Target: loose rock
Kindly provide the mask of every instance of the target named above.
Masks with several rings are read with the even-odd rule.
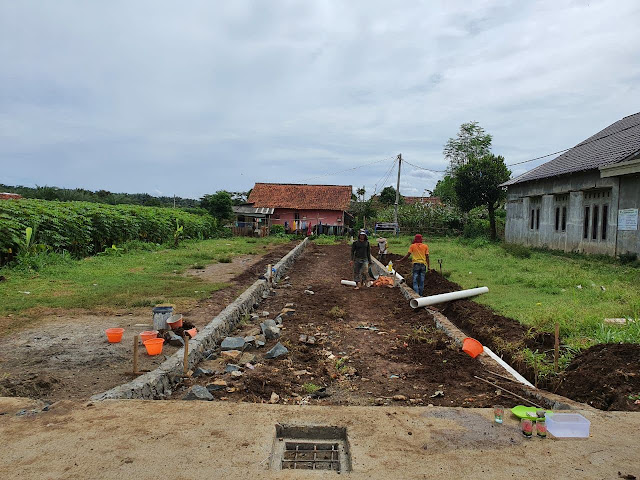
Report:
[[[276,324],[274,320],[265,320],[265,322],[261,324],[261,328],[264,336],[267,340],[271,340],[279,338],[280,334],[280,328]]]
[[[199,385],[194,385],[190,390],[183,398],[183,400],[199,400],[210,401],[214,399],[213,395],[210,393],[206,387]]]
[[[245,343],[244,337],[226,337],[221,344],[221,351],[234,350],[243,350]]]
[[[279,402],[280,397],[277,393],[273,392],[272,393],[269,402],[269,403],[274,404]]]
[[[312,290],[308,290],[308,289],[304,291],[305,294],[309,295],[313,295],[315,294]]]
[[[235,371],[240,371],[241,369],[242,368],[238,365],[234,364],[228,364],[225,369],[224,372],[227,373],[231,373]]]
[[[192,375],[192,377],[196,378],[200,376],[209,376],[213,374],[214,373],[212,370],[204,369],[200,367],[197,367],[194,371]]]
[[[394,401],[406,401],[407,399],[407,397],[403,395],[394,395],[393,398]]]
[[[274,346],[274,347],[265,354],[265,358],[269,359],[273,359],[278,358],[285,355],[289,352],[287,348],[279,342]]]
[[[227,350],[229,351],[225,351],[221,352],[221,356],[226,359],[232,360],[236,360],[240,358],[242,354],[243,353],[239,350]]]
[[[184,339],[173,332],[169,332],[168,335],[169,335],[169,339],[168,341],[169,345],[176,347],[183,347],[184,345]]]
[[[255,364],[256,362],[256,355],[248,352],[244,352],[246,353],[243,353],[239,360],[239,364]]]

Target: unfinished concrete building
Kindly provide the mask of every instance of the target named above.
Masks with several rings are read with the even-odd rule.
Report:
[[[630,253],[640,254],[640,234],[638,228],[638,210],[640,206],[640,112],[620,120],[592,136],[556,158],[504,183],[507,188],[507,210],[505,234],[505,242],[574,252],[615,255]]]

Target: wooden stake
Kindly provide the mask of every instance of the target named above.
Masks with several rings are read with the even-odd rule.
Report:
[[[267,276],[269,285],[271,285],[273,283],[272,274],[272,265],[270,264],[269,263],[267,267],[268,271]]]
[[[558,365],[559,359],[559,323],[555,323],[555,333],[554,354],[554,360],[555,372],[557,373],[559,370],[559,363]]]
[[[188,352],[189,350],[189,337],[186,333],[183,338],[185,343],[184,349],[183,366],[183,373],[185,377],[187,376],[189,368]]]
[[[138,335],[135,335],[133,341],[133,374],[136,375],[138,374]]]

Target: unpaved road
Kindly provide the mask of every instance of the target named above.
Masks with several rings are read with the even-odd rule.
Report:
[[[303,471],[269,471],[267,467],[274,442],[276,423],[303,425],[333,425],[346,427],[352,456],[353,471],[346,477],[353,479],[545,479],[619,479],[618,474],[640,476],[640,464],[636,444],[640,423],[640,414],[633,412],[582,412],[591,422],[591,437],[587,439],[523,439],[518,430],[516,418],[507,417],[504,426],[493,426],[489,409],[460,409],[440,407],[393,408],[389,407],[292,406],[221,402],[109,401],[91,404],[67,401],[53,405],[50,411],[32,415],[16,416],[17,411],[34,407],[26,399],[0,398],[0,436],[3,440],[3,453],[0,457],[0,479],[137,479],[252,478],[305,479],[326,474]]]
[[[173,398],[179,400],[193,383],[205,385],[215,380],[227,381],[226,387],[212,393],[219,400],[258,402],[269,401],[273,393],[278,394],[283,402],[311,404],[364,405],[399,403],[406,405],[429,405],[487,407],[497,404],[513,407],[522,401],[496,392],[496,388],[474,377],[487,375],[484,366],[464,353],[443,333],[436,330],[433,318],[423,309],[413,310],[397,288],[374,287],[358,290],[340,285],[340,278],[351,278],[348,245],[318,245],[311,243],[288,273],[289,279],[280,282],[275,295],[263,301],[258,310],[269,312],[269,318],[273,318],[288,304],[294,304],[295,312],[284,317],[280,340],[290,351],[282,359],[268,360],[263,356],[278,340],[270,340],[264,348],[249,350],[249,354],[258,356],[255,369],[245,368],[243,376],[238,378],[224,372],[224,361],[206,362],[203,367],[217,372],[214,376],[188,381],[183,388],[175,391]],[[231,335],[257,335],[259,322],[246,324]],[[310,398],[311,388],[324,387],[329,396],[321,399]],[[313,335],[317,342],[311,346],[300,342],[300,335]],[[377,330],[357,329],[372,324]],[[518,391],[518,384],[509,384],[508,389]],[[303,293],[310,287],[314,295]]]

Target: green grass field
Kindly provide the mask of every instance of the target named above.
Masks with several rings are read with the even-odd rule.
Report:
[[[211,283],[198,278],[180,275],[186,270],[195,266],[200,268],[219,261],[226,262],[233,256],[243,254],[262,254],[267,243],[285,243],[289,238],[270,237],[263,239],[253,239],[245,237],[236,237],[199,241],[185,241],[176,249],[145,245],[151,250],[135,249],[116,255],[93,256],[79,260],[57,255],[51,255],[52,262],[36,271],[4,267],[0,272],[7,280],[0,282],[0,317],[10,314],[20,314],[26,317],[38,316],[40,310],[49,308],[72,309],[117,309],[154,306],[158,303],[168,302],[181,306],[205,298],[212,292],[227,287],[226,283]]]
[[[431,268],[438,269],[437,259],[443,259],[443,273],[464,288],[487,286],[490,293],[475,298],[477,302],[488,305],[501,314],[542,330],[552,332],[555,322],[559,322],[564,343],[580,349],[595,343],[611,342],[640,343],[640,321],[624,326],[612,326],[603,324],[603,319],[622,317],[640,318],[640,268],[621,265],[612,259],[574,255],[561,255],[552,252],[522,249],[530,254],[529,259],[514,255],[500,245],[478,240],[467,242],[460,239],[433,238],[425,240],[430,249]],[[411,237],[389,238],[390,249],[393,253],[405,254],[411,242]]]

